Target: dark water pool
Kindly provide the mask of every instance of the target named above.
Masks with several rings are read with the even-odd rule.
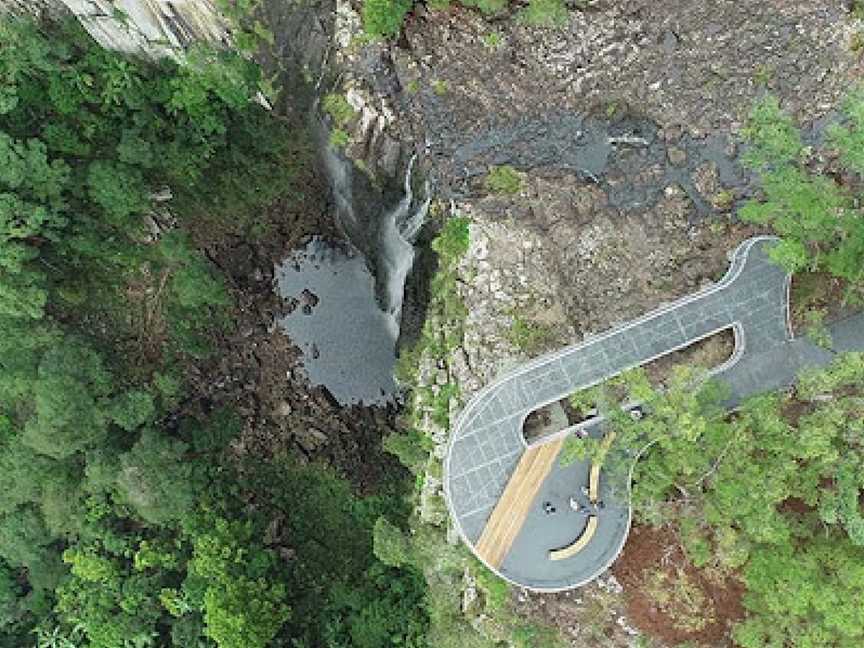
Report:
[[[397,389],[393,375],[398,325],[393,315],[383,311],[375,297],[375,281],[362,255],[353,247],[315,237],[304,248],[293,253],[277,268],[277,291],[293,307],[290,313],[276,322],[303,352],[305,369],[311,382],[326,387],[341,404],[381,404],[393,399]]]

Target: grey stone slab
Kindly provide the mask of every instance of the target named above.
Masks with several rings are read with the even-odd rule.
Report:
[[[523,439],[521,431],[514,431],[502,436],[501,440],[505,447],[504,455],[510,456],[515,452],[521,452],[522,448]]]
[[[555,371],[543,376],[536,378],[526,385],[526,390],[531,396],[535,403],[542,403],[556,398],[569,392],[571,384],[562,371]]]
[[[643,358],[643,355],[634,349],[623,349],[621,350],[613,350],[608,354],[610,365],[613,366],[623,368],[627,368],[638,365]]]
[[[528,369],[527,371],[521,372],[513,377],[521,384],[527,398],[531,398],[530,386],[535,383],[542,382],[548,379],[549,374],[560,370],[552,365],[552,361]],[[508,382],[512,379],[508,377],[505,382]]]
[[[485,510],[475,511],[471,514],[460,519],[461,530],[467,542],[472,546],[478,541],[484,527],[491,513],[491,509],[483,509]]]
[[[579,536],[586,523],[585,517],[574,512],[569,505],[569,497],[583,498],[579,487],[588,483],[588,464],[578,463],[565,468],[557,464],[546,478],[525,523],[501,566],[501,573],[518,582],[528,581],[536,588],[555,589],[590,580],[597,565],[611,562],[623,542],[629,522],[629,511],[628,507],[604,508],[593,541],[576,557],[563,561],[550,561],[547,554],[550,550],[569,545]],[[545,514],[543,507],[544,502],[550,502],[557,510],[553,515]]]
[[[493,411],[494,407],[494,403],[490,401],[484,402],[482,406],[476,407],[474,412],[466,418],[468,423],[457,429],[455,433],[458,438],[462,436],[468,436],[476,430],[492,423],[496,418]]]
[[[860,351],[860,339],[864,330],[864,312],[855,316],[847,317],[840,321],[832,324],[829,328],[833,349],[838,352]]]
[[[571,352],[561,358],[561,366],[571,384],[578,384],[582,381],[582,377],[588,369],[587,359],[577,352]]]
[[[722,323],[715,320],[707,320],[701,317],[700,319],[691,321],[686,321],[683,325],[686,340],[692,340],[697,339],[702,337],[721,327],[727,323]]]
[[[716,298],[708,300],[701,308],[703,315],[707,320],[713,318],[724,322],[731,323],[734,319],[730,311],[727,307],[727,301],[724,294],[720,294]]]
[[[518,411],[524,408],[525,402],[518,381],[510,381],[503,387],[498,394],[499,400],[502,404],[503,409],[510,413]]]

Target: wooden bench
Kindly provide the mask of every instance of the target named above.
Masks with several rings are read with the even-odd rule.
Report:
[[[476,554],[494,568],[500,567],[522,527],[541,487],[552,468],[563,444],[564,438],[560,437],[549,442],[532,446],[525,451],[490,516],[475,548]]]
[[[591,464],[589,483],[589,497],[591,502],[596,504],[599,499],[599,482],[601,466],[597,462]]]
[[[598,524],[598,517],[593,515],[589,517],[586,525],[582,532],[576,540],[568,546],[549,551],[549,559],[554,561],[567,559],[573,556],[582,550],[589,543],[596,531]]]

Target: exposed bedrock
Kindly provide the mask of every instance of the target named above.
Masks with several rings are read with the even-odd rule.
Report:
[[[77,17],[82,24],[100,45],[107,48],[154,58],[177,55],[190,44],[197,41],[205,41],[227,43],[230,37],[227,25],[211,0],[0,0],[0,9],[23,13],[37,13],[48,10],[57,13],[67,10]]]

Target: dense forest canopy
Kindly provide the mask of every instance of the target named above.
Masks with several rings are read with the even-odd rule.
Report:
[[[239,488],[241,467],[225,449],[240,427],[231,410],[185,407],[184,370],[212,352],[212,334],[232,325],[232,296],[219,271],[194,244],[196,231],[210,227],[250,236],[256,210],[290,191],[293,161],[289,148],[304,137],[256,102],[261,74],[256,64],[228,52],[193,50],[182,67],[171,61],[149,63],[99,49],[75,22],[47,23],[5,19],[0,25],[0,338],[0,644],[11,646],[215,646],[245,648],[270,644],[352,646],[412,645],[423,635],[422,586],[415,574],[384,566],[371,555],[372,526],[379,513],[404,516],[396,491],[359,500],[342,479],[320,467],[258,466]],[[268,505],[249,506],[258,497]]]
[[[217,403],[199,403],[189,389],[186,374],[213,354],[218,334],[235,326],[235,292],[197,241],[204,230],[241,238],[260,235],[256,214],[275,200],[292,200],[293,179],[308,141],[304,130],[265,109],[257,99],[264,80],[257,64],[233,52],[193,48],[183,66],[171,61],[147,62],[99,49],[77,23],[2,19],[0,29],[0,646],[117,648],[157,646],[243,648],[273,646],[345,648],[545,647],[559,645],[555,632],[514,615],[510,589],[446,536],[448,514],[441,496],[429,496],[423,486],[440,479],[442,466],[420,424],[427,419],[446,430],[460,388],[416,389],[399,432],[383,443],[412,472],[396,471],[362,496],[329,467],[240,457],[229,447],[241,428],[240,414]],[[864,358],[852,354],[803,378],[795,391],[753,398],[732,416],[721,409],[718,389],[686,369],[662,392],[637,372],[612,383],[603,393],[622,447],[655,443],[638,468],[633,506],[641,523],[673,525],[694,565],[743,579],[748,616],[734,631],[744,648],[860,646],[864,640],[864,525],[859,500],[864,481]],[[783,235],[774,258],[792,271],[831,275],[842,284],[844,301],[855,305],[864,282],[864,232],[859,189],[864,163],[864,96],[859,91],[844,104],[845,119],[828,134],[839,172],[818,168],[793,122],[771,98],[758,103],[745,133],[750,142],[748,164],[760,175],[761,193],[740,214]],[[405,383],[416,381],[422,361],[442,366],[462,341],[465,310],[458,293],[460,260],[469,249],[470,222],[462,216],[445,222],[433,247],[439,259],[420,343],[399,362]],[[410,2],[365,2],[366,30],[375,37],[397,34]],[[460,591],[471,572],[497,634],[483,636],[461,611]],[[561,2],[530,2],[524,20],[539,24],[560,22]],[[652,415],[639,422],[617,415],[619,399],[644,401]],[[494,16],[503,4],[465,3]]]

